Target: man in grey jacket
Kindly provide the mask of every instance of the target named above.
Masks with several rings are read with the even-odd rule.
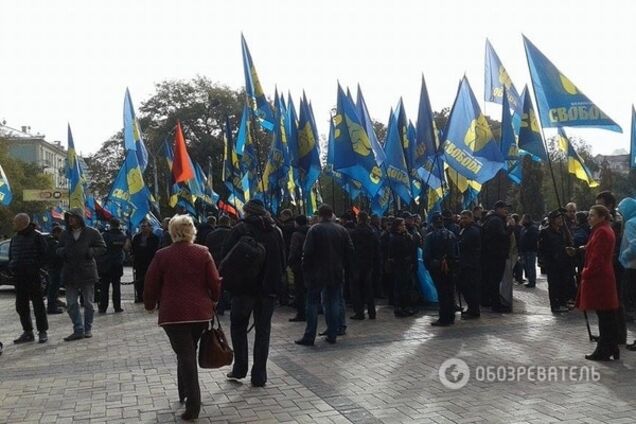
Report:
[[[78,207],[65,214],[66,228],[60,239],[60,244],[56,253],[64,259],[62,275],[66,291],[67,309],[73,324],[73,333],[63,340],[70,341],[92,337],[92,327],[94,311],[93,301],[94,295],[94,286],[99,281],[95,257],[102,255],[106,252],[106,246],[101,234],[94,228],[86,226],[84,220],[84,211]],[[84,319],[82,320],[78,299],[81,294],[84,304]]]

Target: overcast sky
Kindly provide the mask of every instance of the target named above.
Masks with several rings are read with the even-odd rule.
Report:
[[[166,79],[189,78],[199,74],[236,89],[244,85],[239,34],[244,33],[265,91],[272,96],[275,85],[298,98],[304,88],[312,101],[320,133],[326,133],[329,111],[335,104],[337,81],[354,88],[360,82],[372,117],[386,123],[390,108],[403,96],[408,117],[416,121],[421,73],[426,79],[434,110],[452,105],[460,78],[465,72],[483,108],[484,42],[488,36],[519,91],[530,81],[521,35],[526,34],[587,96],[623,127],[623,135],[601,130],[569,129],[568,134],[588,139],[595,153],[610,153],[619,148],[628,149],[631,105],[636,99],[636,1],[495,1],[455,1],[237,0],[229,1],[161,0],[55,1],[3,0],[0,9],[0,118],[12,127],[31,126],[33,132],[44,133],[49,141],[66,139],[66,122],[71,122],[77,149],[84,154],[96,151],[102,142],[121,128],[124,90],[129,86],[136,107],[154,92],[154,84]],[[499,118],[499,106],[486,104],[485,112]],[[554,130],[545,130],[548,137],[554,134]]]

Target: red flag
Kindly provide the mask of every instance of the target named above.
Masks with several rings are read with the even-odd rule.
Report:
[[[192,168],[190,159],[187,150],[181,126],[179,121],[177,121],[175,133],[174,158],[172,166],[172,174],[173,174],[175,183],[183,182],[194,179],[194,171]]]
[[[227,215],[235,217],[235,218],[239,218],[239,216],[235,208],[232,206],[226,203],[222,200],[219,200],[218,205],[218,209],[225,212]]]
[[[105,221],[108,221],[113,218],[113,215],[107,210],[97,201],[95,201],[95,209],[97,216],[101,219]]]

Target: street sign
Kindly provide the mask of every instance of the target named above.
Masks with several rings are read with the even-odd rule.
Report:
[[[67,190],[51,190],[29,189],[25,189],[23,192],[23,201],[36,201],[53,202],[57,202],[69,199],[69,194]]]

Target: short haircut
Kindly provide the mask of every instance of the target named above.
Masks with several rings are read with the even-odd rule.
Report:
[[[218,224],[221,226],[229,226],[231,221],[230,222],[230,217],[227,215],[221,215],[218,220]]]
[[[208,216],[207,219],[207,223],[213,225],[215,225],[217,221],[216,217],[214,216]]]
[[[469,210],[464,210],[461,212],[461,216],[465,216],[472,219],[473,217],[473,212]]]
[[[176,215],[170,219],[169,228],[169,232],[173,242],[178,242],[182,241],[193,242],[195,238],[196,234],[196,228],[192,219],[189,215]]]
[[[405,223],[405,220],[402,218],[395,218],[392,222],[391,226],[391,230],[394,231],[396,231],[401,225]]]
[[[616,206],[616,199],[614,195],[609,191],[602,191],[596,196],[596,200],[602,200],[608,209],[614,209]]]
[[[299,225],[299,226],[303,226],[307,225],[308,221],[307,217],[304,215],[299,215],[295,217],[295,223]]]
[[[318,215],[322,218],[331,218],[333,215],[333,210],[330,206],[326,204],[322,204],[319,208],[318,211]]]
[[[565,205],[566,210],[567,208],[568,210],[571,206],[572,207],[576,210],[577,208],[577,206],[575,202],[570,202]]]

